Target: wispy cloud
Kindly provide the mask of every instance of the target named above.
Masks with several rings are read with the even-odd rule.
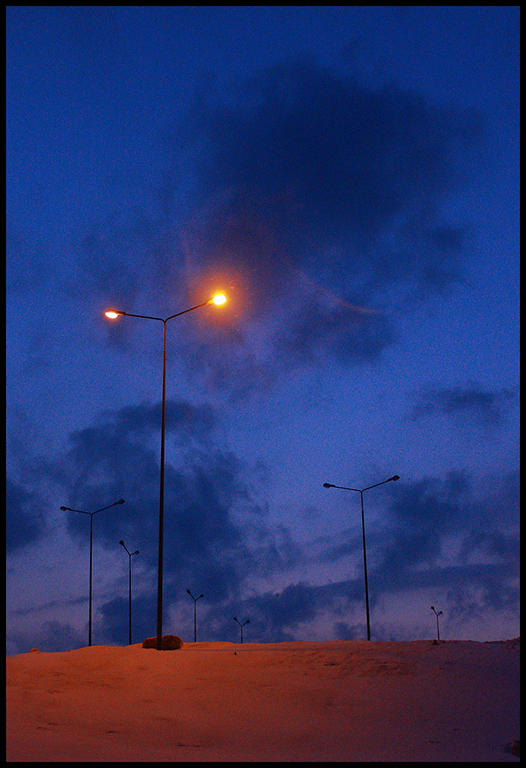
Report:
[[[485,389],[477,384],[472,384],[461,387],[442,387],[430,385],[421,388],[411,396],[414,401],[408,416],[410,420],[416,421],[426,417],[434,417],[442,415],[451,417],[457,425],[473,427],[475,425],[490,429],[498,427],[503,424],[509,411],[518,401],[517,391],[507,388],[496,390]]]

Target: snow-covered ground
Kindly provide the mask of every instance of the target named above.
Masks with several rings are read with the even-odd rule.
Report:
[[[188,643],[178,650],[161,652],[136,645],[125,647],[94,646],[61,653],[32,652],[7,657],[7,760],[47,762],[70,761],[150,762],[159,761],[263,761],[312,762],[365,761],[376,762],[413,761],[518,762],[509,745],[519,738],[519,639],[487,643],[460,641],[369,642],[365,641],[285,642],[276,644]]]

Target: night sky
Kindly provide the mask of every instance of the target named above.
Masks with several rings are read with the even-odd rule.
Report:
[[[364,492],[372,640],[409,640],[436,636],[436,609],[443,639],[497,640],[518,636],[518,576],[519,6],[9,6],[7,17],[7,653],[66,650],[88,644],[89,518],[59,506],[92,512],[123,498],[126,502],[93,516],[93,644],[128,644],[128,556],[119,542],[140,553],[133,557],[133,642],[155,636],[163,334],[161,322],[103,315],[108,308],[165,318],[225,292],[227,304],[200,308],[167,323],[166,461],[163,631],[193,641],[193,602],[185,590],[205,596],[197,602],[198,640],[238,640],[240,619],[246,642],[366,638],[360,493],[323,487],[324,482],[361,489],[398,474],[401,479]]]

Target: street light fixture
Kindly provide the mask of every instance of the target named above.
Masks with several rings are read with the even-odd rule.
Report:
[[[119,543],[126,551],[129,557],[129,645],[133,644],[132,643],[132,590],[131,585],[132,581],[131,558],[134,555],[139,554],[139,550],[130,553],[122,539]]]
[[[246,624],[250,623],[250,620],[248,619],[242,624],[238,619],[237,617],[233,617],[233,620],[237,622],[240,627],[241,634],[240,639],[241,644],[243,644],[243,628]]]
[[[437,632],[437,636],[438,642],[440,642],[439,625],[439,621],[438,617],[443,614],[442,610],[437,613],[434,606],[431,606],[431,611],[432,609],[436,616]]]
[[[61,511],[72,511],[90,515],[90,562],[89,585],[89,640],[88,645],[92,646],[92,561],[93,539],[93,516],[99,512],[124,503],[124,499],[120,499],[112,504],[92,512],[87,512],[82,510],[74,509],[64,506],[60,506]]]
[[[185,591],[191,596],[194,601],[194,642],[196,642],[196,605],[198,600],[205,596],[201,593],[197,598],[193,596],[193,595],[189,588]]]
[[[367,571],[366,548],[365,531],[364,512],[363,493],[367,490],[379,486],[388,482],[399,480],[399,475],[394,475],[386,480],[367,487],[363,489],[359,489],[335,485],[328,483],[324,483],[322,487],[329,488],[335,488],[359,492],[361,496],[361,508],[362,530],[363,548],[364,570],[365,595],[366,611],[367,633],[367,640],[371,640],[370,629],[370,622],[369,603],[368,588]]]
[[[135,314],[113,309],[106,311],[105,315],[110,319],[115,319],[121,316],[155,320],[163,323],[163,362],[162,385],[162,412],[161,435],[159,514],[158,570],[157,619],[157,650],[162,650],[162,613],[163,591],[163,549],[164,527],[164,493],[165,437],[166,375],[166,326],[168,321],[187,313],[210,304],[219,305],[225,303],[226,297],[222,294],[218,294],[207,301],[165,318]]]

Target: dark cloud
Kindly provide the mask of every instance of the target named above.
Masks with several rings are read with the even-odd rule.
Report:
[[[93,633],[94,643],[100,644],[100,638],[104,638],[104,644],[129,645],[129,610],[128,585],[126,580],[126,586],[123,590],[123,596],[118,596],[103,604],[100,609],[101,618],[95,622]],[[156,602],[153,595],[149,596],[135,595],[132,589],[132,643],[142,642],[145,638],[155,636],[156,618]]]
[[[518,473],[477,483],[466,473],[450,472],[442,479],[427,477],[417,481],[400,483],[389,489],[390,499],[379,527],[376,523],[367,526],[367,547],[370,602],[372,608],[390,595],[403,594],[406,590],[429,589],[439,590],[452,604],[456,616],[476,610],[518,610],[519,537],[518,532],[519,508]],[[321,559],[335,563],[343,558],[362,562],[362,536],[352,535],[334,542],[326,537],[320,541]]]
[[[278,354],[284,355],[289,363],[310,363],[325,359],[334,359],[345,364],[357,364],[361,362],[372,362],[378,359],[384,348],[394,342],[396,335],[392,326],[383,314],[364,311],[350,302],[344,301],[332,302],[320,301],[318,297],[310,296],[305,301],[303,306],[291,320],[287,326],[277,333],[276,348]]]
[[[36,540],[44,534],[46,528],[42,512],[42,499],[35,493],[26,489],[13,481],[10,477],[6,477],[6,549],[9,554]]]
[[[150,198],[145,206],[117,212],[86,235],[78,251],[90,291],[100,296],[101,303],[163,316],[202,300],[219,287],[230,295],[229,309],[206,325],[196,316],[188,327],[187,344],[177,348],[192,368],[206,369],[210,381],[235,390],[239,397],[268,386],[283,372],[283,357],[293,354],[287,365],[308,365],[326,355],[348,365],[375,361],[384,349],[396,341],[395,316],[410,301],[420,300],[447,289],[461,278],[470,236],[464,224],[450,221],[441,211],[450,194],[469,177],[464,160],[473,150],[481,131],[477,117],[461,108],[435,106],[419,94],[392,85],[375,88],[361,84],[358,78],[339,75],[309,60],[288,61],[267,70],[222,98],[211,88],[200,93],[175,134],[162,185],[171,191],[174,204],[161,206]],[[112,339],[126,332],[123,322],[109,333]]]
[[[439,387],[429,385],[418,390],[413,396],[414,402],[408,418],[415,421],[428,416],[446,415],[452,417],[457,424],[472,427],[476,425],[490,429],[500,426],[504,421],[510,409],[517,401],[517,394],[514,390],[507,388],[496,390],[483,389],[480,385],[473,384],[462,387]]]
[[[247,577],[256,575],[270,565],[274,569],[284,568],[299,555],[285,528],[267,526],[264,519],[266,507],[258,479],[259,468],[244,463],[231,452],[223,449],[213,437],[217,418],[212,408],[168,400],[167,405],[167,426],[164,501],[164,556],[165,588],[168,601],[183,593],[189,583],[196,583],[212,602],[237,594]],[[98,425],[71,434],[71,448],[57,473],[68,490],[67,506],[91,512],[124,497],[125,504],[111,508],[94,517],[94,529],[98,542],[114,548],[120,539],[132,542],[131,546],[138,549],[147,568],[156,568],[159,512],[159,444],[160,406],[144,404],[103,414]],[[89,535],[89,522],[84,515],[66,512],[68,527],[72,534],[85,540]]]
[[[59,652],[77,649],[85,646],[87,638],[87,629],[85,634],[78,632],[68,624],[54,620],[45,622],[41,625],[37,623],[30,633],[18,632],[10,632],[8,640],[8,653],[25,653],[34,648],[44,652]]]
[[[505,522],[493,507],[492,501],[480,497],[472,480],[465,472],[450,471],[443,479],[426,477],[416,482],[402,484],[392,491],[393,499],[388,509],[386,518],[389,522],[386,529],[386,537],[392,541],[380,544],[383,553],[381,570],[396,580],[397,576],[425,566],[437,566],[444,553],[443,548],[448,538],[452,536],[464,542],[463,546],[468,547],[471,555],[488,553],[494,535],[502,530],[504,524],[512,535],[516,532],[516,522],[518,518],[518,497],[514,498]],[[475,530],[481,535],[478,547],[469,547],[468,543]],[[516,479],[510,475],[507,482],[516,489]]]
[[[459,181],[461,164],[459,150],[474,140],[479,130],[474,116],[459,109],[435,108],[420,95],[391,86],[374,89],[361,85],[356,78],[340,77],[310,61],[294,61],[267,70],[228,103],[215,104],[212,97],[200,102],[187,122],[199,204],[193,218],[202,264],[224,265],[235,273],[245,272],[256,300],[255,312],[289,293],[298,271],[314,266],[332,287],[360,288],[366,300],[377,289],[409,280],[415,289],[440,287],[458,272],[458,258],[464,246],[463,230],[440,218],[439,205]]]
[[[239,639],[239,626],[233,622],[233,617],[238,616],[241,622],[248,619],[250,623],[244,630],[246,640],[254,642],[280,642],[294,639],[300,626],[314,621],[326,612],[331,612],[331,621],[348,613],[354,601],[362,599],[363,593],[363,584],[359,580],[312,586],[301,582],[290,584],[278,592],[269,591],[241,600],[222,603],[208,612],[206,622],[202,622],[201,633],[211,639],[229,639],[235,641]]]

